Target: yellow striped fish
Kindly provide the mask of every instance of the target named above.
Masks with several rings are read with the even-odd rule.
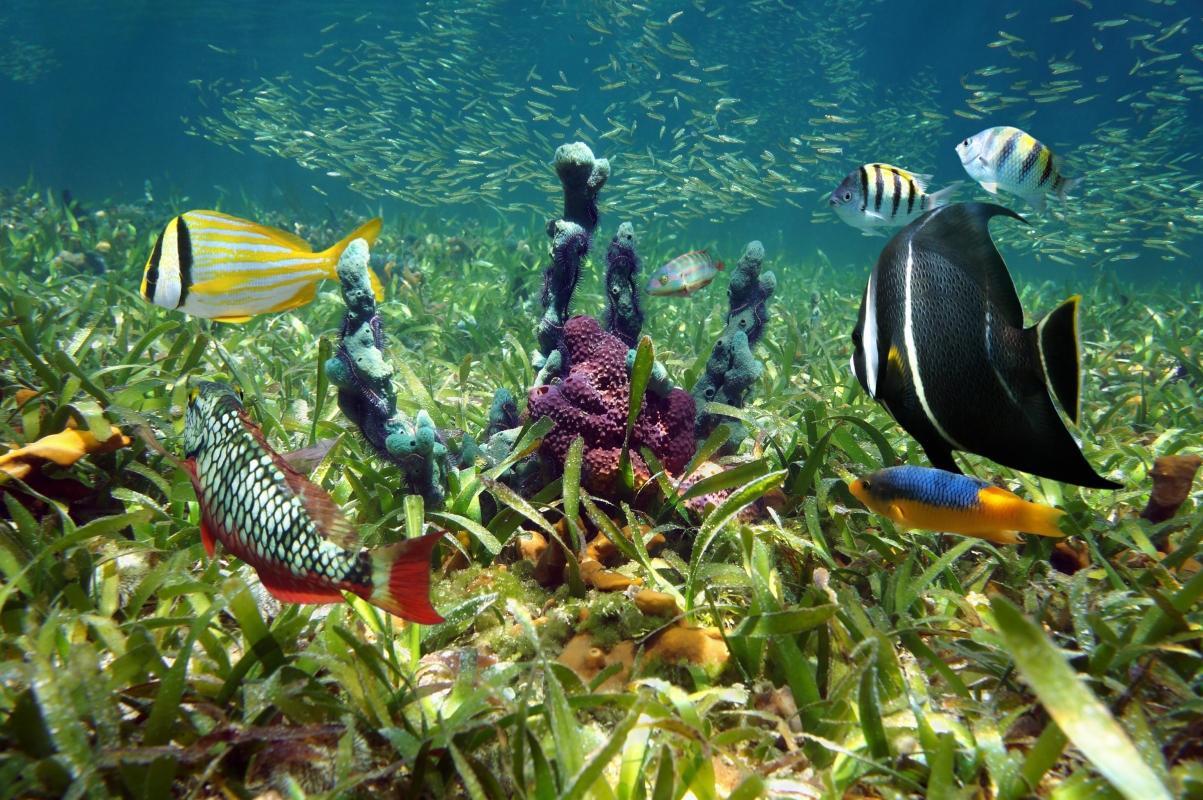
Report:
[[[1082,178],[1066,179],[1058,169],[1056,156],[1046,145],[1020,129],[1008,126],[999,126],[984,130],[957,145],[956,150],[967,173],[987,191],[995,195],[1001,190],[1021,197],[1038,211],[1045,210],[1047,193],[1052,192],[1062,200],[1081,182]]]
[[[849,173],[829,197],[829,204],[843,221],[862,230],[866,236],[884,233],[878,229],[905,225],[927,211],[947,204],[958,187],[959,182],[929,194],[926,190],[930,175],[913,173],[905,169],[882,163],[872,163],[863,165]]]
[[[156,305],[223,322],[242,323],[259,314],[284,311],[305,305],[314,299],[319,280],[336,277],[336,264],[347,244],[359,237],[373,244],[383,225],[379,217],[368,221],[332,247],[316,253],[308,243],[291,233],[211,210],[192,210],[172,219],[160,235],[147,262],[140,289],[141,296]],[[374,273],[370,275],[377,300],[383,299],[383,288]]]

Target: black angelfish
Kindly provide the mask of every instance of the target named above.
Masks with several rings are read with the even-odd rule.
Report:
[[[1024,328],[1020,301],[1008,271],[988,232],[989,219],[1000,214],[1027,222],[1010,210],[994,204],[962,203],[931,210],[898,232],[884,248],[869,279],[853,335],[852,368],[861,385],[922,446],[934,467],[960,472],[951,454],[955,450],[975,453],[1017,470],[1091,488],[1118,488],[1118,484],[1099,476],[1088,463],[1052,405],[1054,397],[1074,423],[1078,422],[1080,381],[1077,309],[1081,297],[1073,296],[1032,327]]]

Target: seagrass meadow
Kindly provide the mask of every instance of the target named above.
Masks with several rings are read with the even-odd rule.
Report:
[[[1151,496],[1154,458],[1200,453],[1203,291],[1198,285],[1128,285],[1103,272],[1084,283],[1017,281],[1024,308],[1039,316],[1073,293],[1082,293],[1083,437],[1090,461],[1124,488],[1094,492],[1023,475],[968,456],[973,473],[1067,511],[1065,540],[1029,537],[1016,546],[896,528],[852,498],[845,482],[887,464],[926,463],[916,444],[858,386],[848,367],[851,329],[864,287],[864,265],[790,261],[767,244],[763,265],[778,277],[756,353],[763,366],[743,407],[708,406],[725,417],[679,474],[669,475],[644,448],[644,480],[627,472],[611,492],[583,486],[581,445],[571,445],[563,470],[530,488],[501,478],[536,454],[549,426],[522,416],[500,452],[452,463],[437,503],[403,466],[384,460],[341,411],[325,365],[338,350],[345,307],[336,282],[325,282],[309,306],[228,326],[165,311],[138,297],[138,281],[153,239],[185,199],[79,207],[31,184],[2,192],[0,244],[0,440],[7,443],[0,540],[0,797],[281,797],[648,798],[1075,798],[1203,796],[1202,495],[1191,488],[1177,514],[1155,524],[1138,516]],[[163,451],[181,458],[183,413],[192,378],[233,382],[268,441],[332,494],[371,547],[436,529],[449,531],[431,568],[439,625],[409,625],[356,598],[325,606],[277,603],[240,560],[202,552],[197,500],[186,473]],[[425,414],[448,441],[487,431],[495,389],[535,386],[546,236],[542,229],[422,224],[387,218],[372,261],[387,279],[387,299],[378,308],[399,414]],[[675,385],[695,386],[723,328],[729,272],[690,298],[647,299],[632,384],[658,361]],[[363,220],[350,212],[296,221],[246,202],[238,212],[331,243]],[[600,235],[572,300],[572,312],[600,315],[605,304]],[[638,248],[648,266],[677,255],[650,238]],[[66,431],[57,451],[20,448]],[[735,423],[748,435],[733,453],[722,448]],[[631,389],[633,420],[644,392]]]

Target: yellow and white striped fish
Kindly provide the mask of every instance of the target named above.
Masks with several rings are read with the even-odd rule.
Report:
[[[1020,129],[1008,126],[999,126],[984,130],[957,145],[956,150],[967,173],[987,191],[995,195],[1001,190],[1021,197],[1038,211],[1045,210],[1047,193],[1052,192],[1062,200],[1081,182],[1082,178],[1067,179],[1061,174],[1054,154],[1046,145]]]
[[[382,223],[378,217],[367,222],[325,251],[314,252],[308,243],[291,233],[211,210],[192,210],[172,219],[160,235],[146,264],[139,293],[151,303],[193,315],[231,323],[245,322],[255,315],[284,311],[302,306],[314,299],[318,281],[336,277],[336,264],[346,246],[356,238],[365,238],[371,245],[379,235]],[[377,300],[383,299],[383,288],[374,273],[370,275]]]
[[[929,194],[926,190],[930,175],[913,173],[905,169],[882,163],[871,163],[863,165],[849,173],[829,197],[829,204],[843,221],[862,230],[867,236],[882,233],[879,229],[905,225],[927,211],[947,204],[960,182],[954,183],[943,189]]]

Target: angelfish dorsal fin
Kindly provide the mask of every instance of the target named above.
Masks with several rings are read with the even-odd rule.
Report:
[[[274,465],[282,474],[288,487],[299,500],[321,534],[340,547],[351,550],[359,550],[360,540],[352,524],[343,513],[328,492],[299,472],[268,444],[260,428],[251,420],[246,412],[240,413],[244,425],[255,440],[272,459]]]
[[[936,254],[962,270],[980,286],[990,302],[1000,313],[1004,321],[1016,328],[1023,328],[1023,313],[1019,298],[1008,270],[989,233],[989,220],[996,216],[1008,216],[1027,224],[1024,218],[1011,210],[995,204],[981,203],[957,203],[938,208],[919,218],[907,229],[910,233],[910,242],[916,253],[923,251]]]

